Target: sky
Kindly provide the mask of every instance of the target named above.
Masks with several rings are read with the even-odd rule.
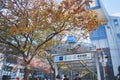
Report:
[[[102,0],[103,3],[105,8],[106,8],[107,11],[109,15],[114,15],[112,14],[120,13],[120,0]]]

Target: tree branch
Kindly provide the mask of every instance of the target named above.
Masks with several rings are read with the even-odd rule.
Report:
[[[10,45],[14,47],[15,48],[20,51],[20,49],[16,46],[2,37],[1,35],[0,37],[0,42],[6,44],[6,45]]]

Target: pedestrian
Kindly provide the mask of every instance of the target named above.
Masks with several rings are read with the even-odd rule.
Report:
[[[60,80],[61,79],[59,73],[56,77],[56,80]]]
[[[81,80],[80,76],[78,75],[80,74],[76,74],[75,77],[75,79],[73,80]]]
[[[120,67],[119,65],[118,70],[117,79],[115,80],[120,80]]]
[[[18,76],[16,79],[17,80],[19,80]]]
[[[45,76],[44,80],[48,80],[47,76],[46,78]]]
[[[64,75],[64,79],[62,80],[69,80],[67,77],[67,75]]]

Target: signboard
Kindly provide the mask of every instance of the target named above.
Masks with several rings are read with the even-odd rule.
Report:
[[[68,61],[72,61],[81,60],[85,60],[92,59],[92,57],[91,53],[84,53],[80,54],[76,54],[66,55],[55,56],[54,58],[54,62],[59,62]]]
[[[76,37],[74,36],[68,36],[67,39],[68,42],[71,43],[75,43],[76,41]]]

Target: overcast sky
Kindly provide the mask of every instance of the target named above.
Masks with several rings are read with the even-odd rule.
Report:
[[[102,0],[105,7],[108,13],[108,14],[112,15],[113,14],[120,13],[120,0]]]

